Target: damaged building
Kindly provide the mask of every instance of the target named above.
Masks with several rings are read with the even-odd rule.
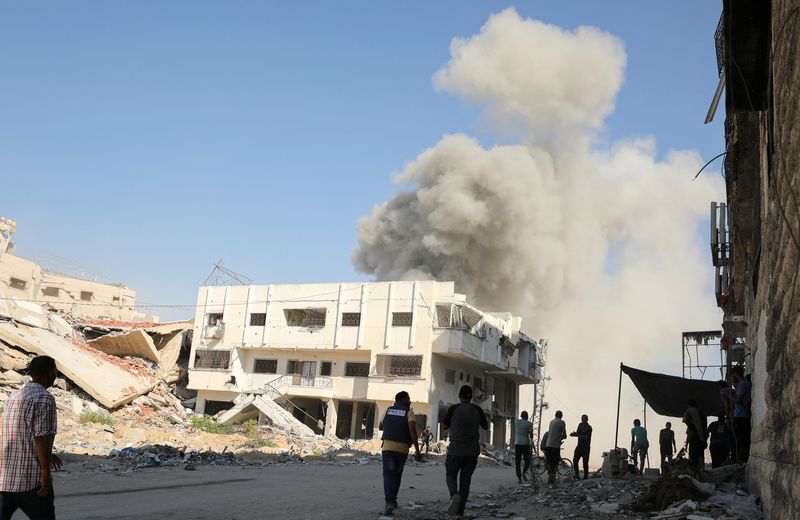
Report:
[[[17,256],[15,244],[12,240],[16,230],[16,222],[0,216],[0,295],[13,305],[15,300],[40,303],[77,317],[113,320],[123,322],[153,322],[158,321],[157,317],[135,311],[136,292],[121,284],[108,284],[55,272],[42,267],[34,261]]]
[[[454,282],[408,281],[357,283],[291,285],[211,286],[199,288],[193,335],[188,388],[197,391],[196,411],[214,414],[227,409],[219,420],[232,422],[256,415],[274,422],[290,422],[287,413],[314,433],[354,439],[374,437],[379,421],[399,390],[409,391],[420,429],[430,425],[437,439],[441,434],[440,423],[448,406],[457,402],[458,388],[465,383],[475,387],[475,403],[483,409],[492,424],[483,441],[500,446],[508,439],[508,421],[517,415],[519,387],[536,383],[540,367],[536,364],[538,343],[520,331],[521,319],[508,313],[487,313],[472,306],[456,291]]]
[[[795,518],[800,508],[800,421],[796,410],[800,389],[800,294],[800,113],[800,60],[797,1],[783,0],[764,1],[726,0],[716,37],[719,73],[725,94],[725,160],[726,202],[712,205],[712,241],[718,302],[724,312],[722,345],[728,349],[744,349],[744,363],[752,377],[752,445],[747,468],[748,484],[763,499],[765,513],[772,518]]]

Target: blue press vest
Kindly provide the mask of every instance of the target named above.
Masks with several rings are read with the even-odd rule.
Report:
[[[409,409],[393,405],[387,409],[383,422],[383,431],[382,440],[389,440],[404,443],[409,445],[413,444],[408,425],[408,418],[407,416]]]

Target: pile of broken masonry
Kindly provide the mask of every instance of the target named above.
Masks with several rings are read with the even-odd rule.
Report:
[[[370,441],[351,441],[314,436],[300,436],[267,425],[229,428],[220,433],[211,433],[193,425],[192,393],[186,389],[188,351],[191,341],[192,322],[134,323],[81,319],[25,300],[0,299],[0,405],[29,379],[23,372],[34,355],[49,355],[56,360],[60,375],[51,391],[56,400],[59,424],[55,447],[60,452],[83,456],[82,465],[94,469],[125,472],[146,467],[183,465],[190,469],[199,464],[243,464],[242,455],[255,453],[263,456],[246,458],[263,464],[282,463],[301,463],[307,460],[332,463],[363,463],[374,459],[378,446]]]

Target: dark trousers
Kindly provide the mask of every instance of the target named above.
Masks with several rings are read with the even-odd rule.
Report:
[[[688,448],[688,459],[690,466],[693,470],[698,472],[704,468],[704,454],[706,446],[704,441],[702,440],[697,435],[687,434]]]
[[[747,462],[749,458],[751,430],[751,417],[734,417],[734,430],[736,441],[736,448],[737,462],[742,463]]]
[[[669,446],[660,446],[660,466],[663,468],[667,463],[671,462],[673,457],[673,453],[672,446],[668,445]]]
[[[560,447],[545,447],[545,458],[550,482],[555,482],[555,475],[560,459]]]
[[[531,459],[531,445],[523,445],[515,444],[515,466],[517,478],[521,479],[524,473],[525,475],[530,467]],[[522,459],[525,463],[521,472],[520,468],[520,463]]]
[[[390,451],[382,451],[384,491],[386,502],[396,502],[401,482],[402,475],[408,455],[407,453],[403,453]]]
[[[447,454],[445,466],[446,470],[446,483],[451,497],[457,493],[461,499],[458,515],[462,515],[466,504],[470,489],[472,475],[477,466],[478,456],[460,456]]]
[[[584,479],[588,479],[588,471],[590,450],[590,446],[583,446],[579,445],[575,448],[573,460],[573,466],[576,479],[579,477],[579,462],[582,458],[583,462]]]
[[[10,520],[17,509],[19,509],[32,520],[55,520],[54,501],[54,495],[52,491],[46,496],[39,496],[36,490],[24,492],[0,492],[0,520]]]
[[[728,442],[721,442],[723,443],[710,444],[709,449],[711,457],[712,468],[716,468],[722,466],[726,460],[728,456],[730,449]]]

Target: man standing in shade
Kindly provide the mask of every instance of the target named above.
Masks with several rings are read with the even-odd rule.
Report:
[[[448,448],[445,466],[446,470],[446,481],[451,498],[448,509],[449,514],[462,516],[468,498],[472,475],[477,466],[480,449],[479,427],[488,430],[488,422],[481,408],[470,402],[473,396],[473,390],[468,384],[460,387],[459,396],[460,403],[450,407],[446,412],[443,422],[444,428],[449,431],[450,442]]]
[[[512,444],[515,449],[515,466],[518,483],[522,483],[523,480],[527,481],[527,474],[531,461],[531,450],[532,424],[528,419],[528,415],[527,411],[521,411],[521,418],[514,421]],[[524,466],[522,470],[520,468],[521,459],[524,460]]]
[[[581,418],[581,423],[577,426],[576,431],[571,433],[570,436],[578,438],[578,442],[574,452],[573,465],[575,479],[580,479],[579,470],[579,460],[583,459],[584,480],[588,479],[588,469],[590,450],[592,432],[592,428],[588,422],[588,416],[584,414]]]
[[[414,414],[408,392],[402,391],[395,395],[395,403],[387,409],[385,416],[379,425],[379,429],[383,431],[382,440],[382,453],[385,507],[385,515],[392,515],[394,510],[398,507],[397,499],[403,471],[412,442],[416,450],[416,459],[420,460],[420,452]]]
[[[0,449],[0,519],[11,519],[18,508],[32,520],[55,520],[54,497],[51,469],[59,469],[62,464],[58,456],[52,453],[53,444],[57,429],[57,415],[54,397],[47,390],[55,381],[57,374],[56,364],[53,358],[46,356],[38,356],[29,361],[28,374],[32,379],[5,401]]]
[[[734,385],[734,391],[731,397],[734,403],[733,412],[733,421],[734,433],[736,441],[736,461],[739,463],[745,463],[749,460],[751,429],[751,394],[752,384],[744,375],[744,368],[741,366],[736,366],[732,368],[732,374]]]
[[[674,432],[671,428],[671,422],[666,422],[665,428],[660,431],[659,436],[659,444],[661,463],[660,461],[662,471],[666,464],[672,461],[673,454],[677,451]]]

